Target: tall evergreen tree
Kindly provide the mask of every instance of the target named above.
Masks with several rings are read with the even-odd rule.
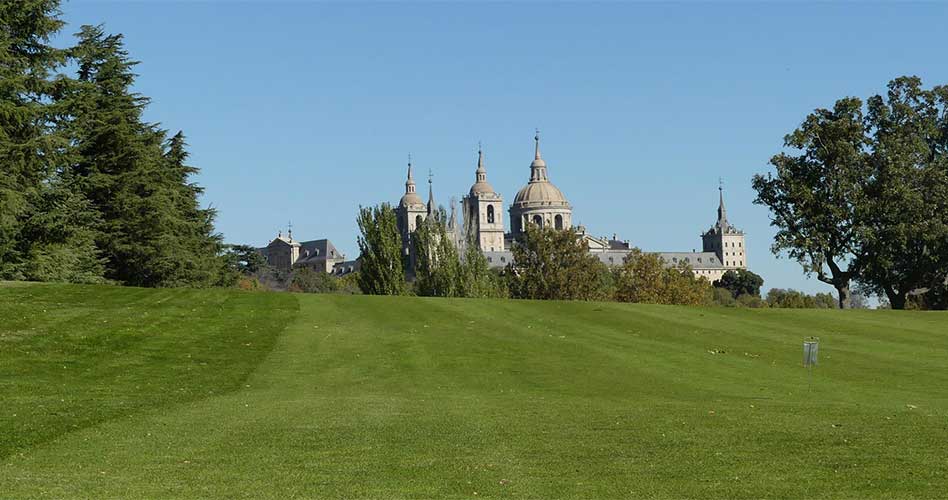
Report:
[[[59,17],[59,0],[11,0],[0,3],[0,277],[8,279],[28,278],[23,266],[29,267],[28,258],[38,252],[24,234],[26,219],[33,219],[34,223],[44,219],[32,202],[41,201],[43,186],[53,176],[55,163],[63,146],[61,139],[53,133],[56,114],[51,98],[55,95],[59,82],[51,79],[51,73],[63,63],[65,53],[49,45],[50,38],[58,32],[63,24]]]
[[[221,278],[224,262],[220,257],[221,238],[213,233],[213,211],[201,209],[198,204],[199,187],[189,183],[189,177],[197,170],[188,165],[183,134],[179,134],[167,141],[165,132],[156,125],[144,122],[142,114],[149,100],[131,90],[136,76],[132,71],[137,62],[130,59],[121,35],[107,35],[101,27],[83,26],[77,35],[78,43],[70,53],[78,68],[77,80],[66,92],[63,101],[72,118],[65,129],[72,141],[72,172],[79,181],[80,189],[100,215],[101,221],[97,228],[96,243],[107,263],[107,277],[130,285],[145,286],[205,286],[216,284]]]
[[[225,274],[226,260],[223,256],[224,248],[222,236],[215,232],[213,223],[217,212],[212,208],[202,208],[198,197],[204,192],[203,188],[191,181],[191,176],[200,171],[187,163],[189,157],[184,135],[180,130],[166,144],[164,172],[166,177],[161,182],[170,192],[174,217],[169,218],[174,226],[166,228],[168,236],[173,239],[166,244],[178,246],[173,255],[182,258],[173,278],[168,280],[170,284],[193,286],[208,286],[220,284]]]

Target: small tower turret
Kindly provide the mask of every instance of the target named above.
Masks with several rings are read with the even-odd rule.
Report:
[[[717,212],[717,220],[706,233],[702,234],[703,252],[714,252],[723,266],[730,269],[746,269],[747,263],[744,232],[731,225],[727,218],[727,214],[723,197],[723,185],[719,184],[719,206]]]

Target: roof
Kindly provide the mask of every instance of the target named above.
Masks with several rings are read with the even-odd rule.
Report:
[[[557,187],[547,180],[541,180],[537,181],[532,181],[525,186],[518,192],[513,201],[513,205],[532,205],[537,204],[550,206],[569,207],[569,204],[563,194]]]
[[[343,259],[346,257],[327,239],[320,239],[300,243],[300,257],[297,263],[310,262],[319,260],[336,259]]]

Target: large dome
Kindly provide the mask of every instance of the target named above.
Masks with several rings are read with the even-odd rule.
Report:
[[[561,191],[549,181],[535,181],[528,184],[519,191],[513,201],[514,204],[521,205],[565,206],[569,205]]]

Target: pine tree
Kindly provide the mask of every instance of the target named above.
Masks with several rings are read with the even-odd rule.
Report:
[[[49,45],[49,41],[62,27],[58,0],[12,0],[0,3],[0,277],[7,279],[22,279],[27,277],[24,267],[29,267],[28,259],[37,253],[37,248],[27,240],[24,234],[26,220],[34,217],[42,218],[33,203],[43,199],[40,192],[53,174],[55,164],[63,145],[60,137],[53,133],[55,111],[50,104],[59,82],[50,78],[51,73],[63,63],[64,52]]]
[[[67,91],[63,100],[72,118],[66,130],[72,141],[72,170],[82,190],[102,219],[97,228],[96,243],[107,262],[107,277],[126,284],[140,286],[209,286],[219,283],[223,275],[224,261],[219,255],[222,249],[220,237],[213,233],[214,210],[201,209],[197,200],[202,190],[188,180],[197,171],[186,163],[188,157],[183,133],[165,141],[166,133],[156,125],[144,122],[142,114],[149,100],[131,90],[136,76],[132,71],[137,62],[130,59],[120,35],[107,35],[101,27],[83,26],[77,36],[79,40],[71,55],[78,66],[77,80]]]
[[[171,191],[172,209],[177,217],[170,218],[174,226],[167,229],[178,248],[174,255],[182,258],[173,277],[168,280],[168,284],[191,286],[210,286],[220,284],[224,280],[226,263],[223,254],[224,248],[222,236],[214,232],[214,220],[217,212],[211,208],[202,208],[199,199],[204,190],[189,179],[200,170],[187,164],[188,154],[184,134],[180,131],[167,141],[166,145],[163,186]]]

